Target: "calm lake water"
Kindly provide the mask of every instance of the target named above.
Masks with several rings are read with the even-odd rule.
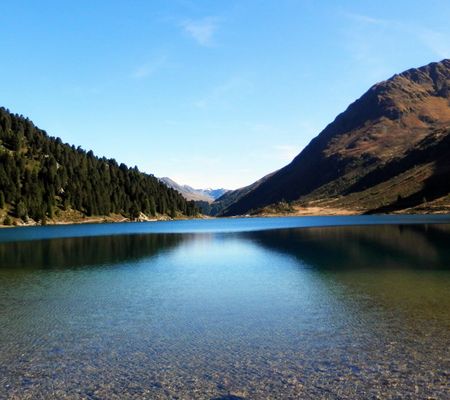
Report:
[[[0,399],[235,399],[450,398],[450,217],[376,217],[349,217],[240,219],[5,229],[0,231]]]

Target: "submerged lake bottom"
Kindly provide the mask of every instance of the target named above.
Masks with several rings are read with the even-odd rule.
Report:
[[[365,217],[244,219],[8,229],[0,232],[0,399],[403,399],[450,398],[450,217]]]

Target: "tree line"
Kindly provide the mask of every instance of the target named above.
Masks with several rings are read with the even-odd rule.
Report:
[[[142,213],[148,216],[165,215],[172,217],[182,214],[188,216],[196,215],[199,211],[193,202],[185,200],[177,191],[169,188],[152,175],[140,172],[137,167],[131,168],[122,163],[118,165],[117,160],[97,157],[92,152],[62,142],[60,138],[51,137],[44,131],[38,128],[27,118],[10,112],[4,108],[0,108],[0,209],[6,209],[10,216],[24,220],[31,219],[43,222],[49,218],[53,218],[58,211],[71,209],[79,211],[87,216],[106,216],[112,213],[135,219]]]

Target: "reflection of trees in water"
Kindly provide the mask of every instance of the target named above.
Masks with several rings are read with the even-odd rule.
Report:
[[[310,266],[321,269],[346,269],[375,267],[382,268],[394,266],[398,267],[421,268],[435,268],[445,269],[450,268],[450,250],[448,246],[450,239],[450,225],[433,225],[390,225],[352,226],[317,228],[287,229],[272,231],[251,232],[244,235],[270,249],[294,256]]]
[[[35,241],[13,242],[0,243],[0,267],[15,268],[58,268],[109,265],[130,261],[134,261],[144,258],[154,256],[160,252],[176,247],[185,240],[189,239],[192,235],[171,234],[139,234],[135,235],[120,235],[96,237],[85,237],[54,239]]]
[[[383,225],[301,228],[225,234],[224,237],[249,239],[269,249],[294,256],[311,267],[322,269],[346,269],[370,267],[382,268],[394,265],[412,268],[450,268],[450,249],[447,250],[450,237],[450,225]],[[211,240],[211,234],[135,234],[89,237],[65,238],[30,241],[0,243],[0,267],[61,268],[115,264],[153,256],[162,251],[171,249],[188,240]],[[223,234],[214,234],[215,238]]]

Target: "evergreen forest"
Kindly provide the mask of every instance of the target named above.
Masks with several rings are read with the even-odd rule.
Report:
[[[0,207],[4,220],[0,222],[6,224],[19,220],[26,222],[30,219],[43,224],[69,210],[76,210],[84,216],[107,216],[114,214],[133,220],[144,214],[148,217],[165,216],[173,218],[180,216],[195,216],[199,211],[193,202],[185,200],[178,192],[168,187],[152,175],[140,172],[137,167],[131,168],[113,159],[96,157],[93,152],[64,143],[60,138],[51,137],[44,131],[38,128],[27,118],[10,112],[4,108],[0,108]]]

